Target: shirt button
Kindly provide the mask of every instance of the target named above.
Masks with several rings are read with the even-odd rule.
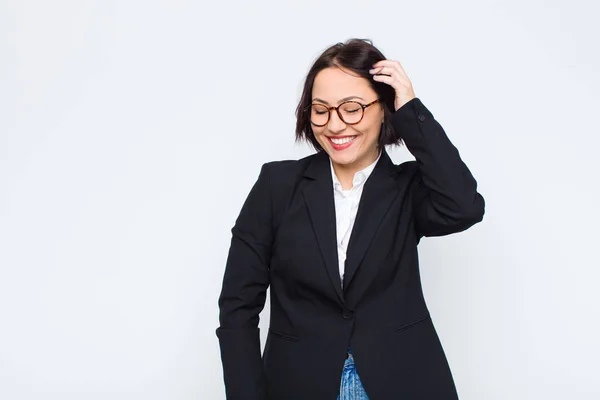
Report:
[[[343,314],[342,314],[344,319],[351,319],[353,316],[352,312],[348,310],[344,310]]]
[[[418,118],[422,123],[426,118],[426,116],[422,114],[420,114],[419,113]]]

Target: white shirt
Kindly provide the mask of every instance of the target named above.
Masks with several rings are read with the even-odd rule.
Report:
[[[337,246],[340,276],[343,285],[343,279],[347,248],[351,234],[365,182],[374,169],[377,162],[381,155],[381,151],[378,157],[372,164],[354,174],[353,181],[353,188],[344,191],[335,173],[331,159],[330,160],[331,171],[333,180],[336,220]]]

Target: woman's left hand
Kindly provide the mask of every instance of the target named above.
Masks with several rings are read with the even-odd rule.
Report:
[[[409,101],[416,97],[413,89],[412,84],[400,63],[400,62],[393,60],[381,60],[373,64],[373,68],[369,72],[374,75],[373,80],[388,84],[394,88],[396,96],[395,97],[395,110],[397,110]]]

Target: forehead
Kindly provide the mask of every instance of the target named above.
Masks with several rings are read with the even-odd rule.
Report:
[[[354,95],[362,97],[366,99],[372,97],[376,94],[367,79],[357,75],[353,72],[335,67],[330,67],[320,71],[316,76],[313,85],[312,98],[316,97],[325,100],[331,104],[336,102],[342,98]]]

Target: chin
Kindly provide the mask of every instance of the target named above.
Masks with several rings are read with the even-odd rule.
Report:
[[[347,165],[354,163],[359,157],[356,153],[346,154],[339,154],[334,150],[330,152],[328,152],[328,153],[333,162],[338,164]]]

